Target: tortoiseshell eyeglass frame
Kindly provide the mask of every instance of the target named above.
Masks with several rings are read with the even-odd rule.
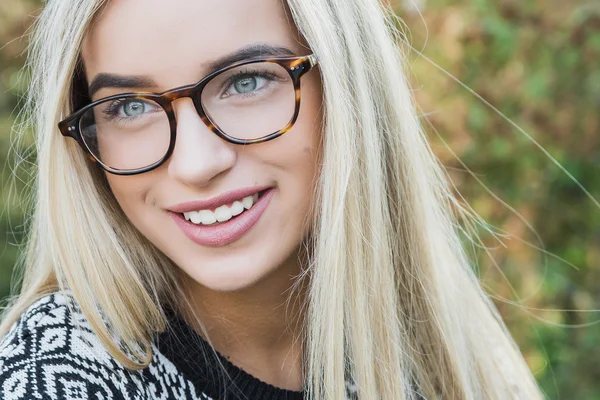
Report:
[[[196,83],[175,88],[159,93],[124,93],[103,98],[87,104],[59,122],[58,127],[62,135],[75,139],[92,160],[109,173],[120,175],[133,175],[150,171],[160,166],[171,156],[175,146],[176,136],[176,120],[171,101],[186,97],[191,98],[201,119],[209,129],[224,140],[234,144],[245,145],[269,141],[281,136],[290,130],[296,121],[300,110],[300,78],[318,64],[316,57],[311,54],[306,56],[254,58],[234,63],[211,73]],[[295,92],[295,107],[293,115],[288,124],[278,131],[266,135],[262,137],[251,139],[239,139],[228,135],[215,124],[205,112],[201,100],[201,93],[205,86],[216,76],[228,70],[241,66],[260,62],[266,62],[275,63],[285,68],[292,79]],[[127,170],[115,169],[103,163],[88,147],[83,139],[81,132],[81,117],[90,109],[104,102],[111,101],[118,98],[135,98],[152,100],[163,108],[168,117],[170,128],[170,142],[167,152],[161,159],[150,165],[142,168]]]

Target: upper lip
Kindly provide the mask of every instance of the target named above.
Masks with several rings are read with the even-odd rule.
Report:
[[[191,201],[175,205],[167,208],[169,211],[180,213],[203,210],[209,210],[214,209],[222,205],[231,203],[237,200],[241,200],[245,197],[250,196],[262,191],[270,188],[272,186],[254,186],[250,187],[242,188],[230,191],[208,199]]]

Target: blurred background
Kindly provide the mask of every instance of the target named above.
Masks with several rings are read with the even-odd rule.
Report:
[[[600,399],[600,312],[593,311],[600,308],[600,209],[553,160],[561,164],[596,200],[600,200],[600,1],[518,0],[390,0],[415,51],[409,54],[411,78],[423,125],[433,148],[446,167],[458,191],[472,208],[494,227],[495,236],[477,226],[480,242],[463,238],[477,274],[500,311],[538,381],[550,399]],[[16,154],[24,155],[28,161],[36,160],[27,137],[19,147],[10,145],[11,130],[27,83],[25,75],[20,75],[27,43],[25,33],[39,12],[40,0],[1,0],[0,5],[0,161],[3,191],[0,197],[0,300],[10,293],[11,274],[19,253],[25,216],[23,201],[28,195],[26,170],[16,170],[17,179],[11,179]],[[501,112],[497,113],[484,102],[489,102]],[[550,154],[545,154],[534,141]]]

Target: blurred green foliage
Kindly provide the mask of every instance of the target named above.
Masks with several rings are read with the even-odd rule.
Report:
[[[24,211],[23,202],[27,195],[25,188],[26,179],[24,170],[13,171],[17,154],[23,155],[27,153],[27,149],[12,145],[10,139],[14,122],[23,102],[23,96],[27,83],[20,71],[23,67],[26,44],[26,33],[28,28],[33,21],[32,13],[39,7],[39,2],[35,0],[23,0],[15,1],[0,1],[0,161],[2,185],[2,190],[0,198],[0,298],[4,298],[9,293],[11,281],[12,269],[17,260],[24,233]],[[28,145],[25,141],[20,145]]]
[[[497,237],[480,228],[481,244],[465,242],[481,281],[494,300],[549,399],[600,399],[600,346],[595,345],[599,336],[598,313],[572,310],[593,310],[600,305],[600,210],[565,172],[561,171],[550,157],[559,163],[598,200],[600,194],[600,3],[596,0],[574,2],[550,0],[532,2],[512,0],[418,0],[393,3],[406,24],[412,46],[437,63],[437,67],[416,52],[410,53],[411,76],[423,123],[433,146],[461,195],[501,235]],[[21,205],[27,194],[23,170],[10,191],[9,178],[16,154],[26,149],[13,148],[9,154],[9,136],[26,82],[19,78],[26,41],[23,37],[39,6],[38,0],[3,0],[0,4],[0,159],[3,186],[0,206],[0,299],[9,293],[11,271],[17,259],[25,218]],[[460,80],[531,136],[531,140],[440,69]],[[534,144],[534,140],[548,152],[548,156]]]
[[[442,159],[459,191],[476,211],[504,235],[498,239],[481,229],[482,246],[472,246],[471,256],[483,283],[495,302],[547,396],[554,399],[600,399],[600,347],[595,344],[600,332],[597,313],[565,310],[594,310],[600,303],[600,210],[577,184],[552,161],[551,156],[599,201],[600,194],[600,2],[484,0],[431,0],[422,6],[422,16],[417,13],[403,14],[402,7],[398,9],[411,33],[412,45],[491,104],[530,136],[532,140],[416,52],[411,55],[415,93],[423,115],[422,119],[437,155]],[[548,156],[535,145],[534,140],[547,151]]]

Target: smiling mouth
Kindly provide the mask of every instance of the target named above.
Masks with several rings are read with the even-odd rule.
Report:
[[[171,217],[187,237],[193,242],[201,246],[216,247],[221,247],[232,243],[242,238],[257,225],[267,210],[276,192],[275,187],[271,187],[259,192],[255,192],[247,202],[252,201],[252,205],[247,209],[242,203],[243,211],[237,215],[224,214],[221,221],[216,220],[210,224],[196,223],[192,220],[186,220],[184,214],[192,218],[197,218],[201,211],[205,210],[179,212],[170,211]],[[206,210],[213,213],[213,215],[222,212],[217,210],[225,205],[230,209],[235,207],[239,212],[239,205],[233,206],[236,201],[241,203],[244,202],[244,197],[229,204],[224,204],[218,207],[214,210]],[[205,202],[206,206],[211,203]]]
[[[187,221],[196,225],[209,226],[218,225],[236,218],[252,208],[256,204],[258,200],[267,190],[262,191],[235,201],[231,203],[220,206],[215,209],[206,209],[195,211],[181,213]]]

